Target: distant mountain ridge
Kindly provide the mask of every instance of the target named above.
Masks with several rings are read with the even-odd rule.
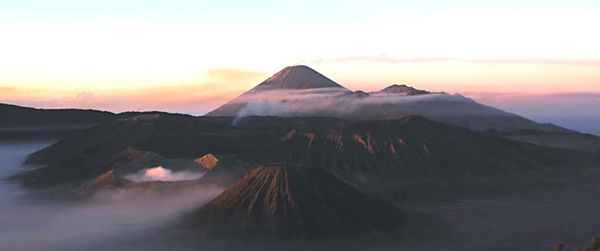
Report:
[[[107,111],[88,109],[77,109],[73,108],[63,109],[43,109],[0,103],[0,127],[25,127],[32,128],[54,126],[58,127],[63,126],[89,126],[113,119],[144,115],[169,114],[174,114],[170,113],[157,111],[130,111],[119,113],[115,113]]]
[[[411,115],[421,115],[434,120],[475,130],[497,130],[507,132],[523,130],[539,130],[547,132],[571,132],[571,131],[552,124],[540,124],[520,116],[478,103],[461,95],[452,95],[441,92],[431,92],[404,85],[391,85],[377,92],[352,91],[333,81],[307,66],[299,65],[285,68],[253,88],[212,111],[205,116],[227,116],[231,117],[250,116],[321,116],[357,120],[396,118]]]
[[[39,109],[0,103],[0,126],[7,127],[32,126],[55,126],[78,125],[89,125],[108,120],[114,117],[116,114],[110,112],[94,110],[74,109]]]

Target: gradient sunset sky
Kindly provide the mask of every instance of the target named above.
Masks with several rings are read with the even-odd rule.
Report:
[[[161,110],[202,114],[255,85],[285,66],[300,64],[308,65],[348,88],[374,91],[393,83],[402,83],[433,91],[460,92],[504,108],[511,108],[509,101],[498,101],[503,97],[541,97],[550,98],[567,93],[572,100],[591,99],[600,106],[600,1],[458,1],[440,0],[388,1],[318,1],[314,0],[292,1],[92,0],[0,0],[0,102],[40,107],[66,107],[91,108],[115,111],[136,110]],[[513,106],[513,111],[519,113],[528,110]]]

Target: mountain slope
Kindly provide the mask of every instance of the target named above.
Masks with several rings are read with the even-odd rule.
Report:
[[[327,129],[292,129],[281,136],[280,141],[261,156],[262,159],[277,163],[301,163],[308,166],[327,169],[360,188],[380,193],[412,191],[405,196],[423,196],[429,192],[436,193],[440,191],[458,194],[464,193],[463,187],[509,187],[513,184],[544,182],[565,178],[578,173],[585,173],[585,168],[594,167],[592,155],[526,144],[435,122],[419,116],[412,116],[394,120],[353,122]]]
[[[592,154],[543,147],[512,141],[481,132],[477,132],[440,123],[418,116],[387,120],[361,121],[351,121],[329,118],[301,118],[249,117],[233,127],[228,118],[169,115],[150,116],[146,115],[101,124],[67,138],[48,148],[31,155],[27,163],[46,165],[41,168],[23,174],[16,178],[28,186],[42,189],[75,181],[89,180],[109,171],[101,165],[129,148],[151,152],[163,158],[193,161],[208,154],[214,155],[220,162],[203,178],[218,186],[227,186],[253,167],[275,163],[297,164],[330,171],[361,190],[383,196],[394,196],[397,192],[413,198],[427,197],[427,193],[447,192],[462,195],[461,187],[489,187],[536,182],[550,182],[578,175],[585,175],[586,168],[594,164]]]
[[[489,132],[508,139],[539,145],[549,146],[555,148],[576,150],[585,152],[596,153],[600,160],[600,137],[595,135],[581,133],[555,132],[547,132],[536,130],[524,130],[510,133],[494,132]]]
[[[403,215],[390,204],[378,200],[361,193],[336,177],[321,169],[293,167],[270,166],[272,167],[260,167],[255,169],[212,201],[184,219],[185,225],[193,227],[207,227],[213,232],[242,233],[257,233],[266,235],[287,236],[303,235],[309,238],[321,238],[339,234],[365,232],[372,230],[391,230],[402,222]]]

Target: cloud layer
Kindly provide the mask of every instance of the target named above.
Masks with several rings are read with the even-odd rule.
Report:
[[[155,86],[151,85],[144,87],[124,87],[115,91],[98,90],[92,87],[87,90],[69,94],[70,90],[66,88],[50,86],[43,87],[0,86],[0,103],[6,103],[43,108],[73,108],[106,110],[114,112],[137,111],[161,111],[196,114],[200,115],[225,102],[230,98],[251,87],[252,83],[258,82],[267,76],[265,73],[243,69],[229,68],[215,68],[207,71],[195,83],[183,84],[172,84]]]
[[[415,114],[434,116],[442,114],[448,115],[453,113],[460,114],[467,112],[462,110],[448,111],[450,110],[436,111],[434,103],[441,102],[464,102],[468,103],[472,101],[460,95],[451,95],[443,93],[436,93],[413,96],[395,93],[374,92],[369,94],[359,91],[353,92],[340,88],[321,88],[305,90],[276,90],[245,94],[234,101],[244,104],[237,114],[234,125],[243,118],[249,116],[275,116],[284,117],[307,116],[321,116],[351,118],[370,118],[380,118],[388,116],[399,116]],[[472,115],[478,112],[491,112],[488,110],[471,110]]]

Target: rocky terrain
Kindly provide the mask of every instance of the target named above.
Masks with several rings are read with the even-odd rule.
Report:
[[[472,193],[490,193],[496,190],[513,189],[520,184],[539,183],[563,180],[573,176],[584,175],[594,170],[594,154],[543,147],[509,140],[484,133],[439,123],[419,116],[411,116],[399,119],[364,121],[352,121],[324,118],[297,118],[249,117],[235,126],[231,125],[232,118],[195,117],[179,115],[141,115],[133,117],[106,122],[60,141],[52,146],[31,155],[27,162],[46,166],[13,177],[31,188],[44,189],[58,186],[78,187],[113,170],[122,177],[141,170],[161,166],[173,171],[195,168],[207,173],[200,180],[225,188],[257,166],[279,163],[297,164],[327,170],[363,191],[396,200],[443,196],[462,196]],[[200,159],[208,155],[218,160],[209,170],[202,166]]]

